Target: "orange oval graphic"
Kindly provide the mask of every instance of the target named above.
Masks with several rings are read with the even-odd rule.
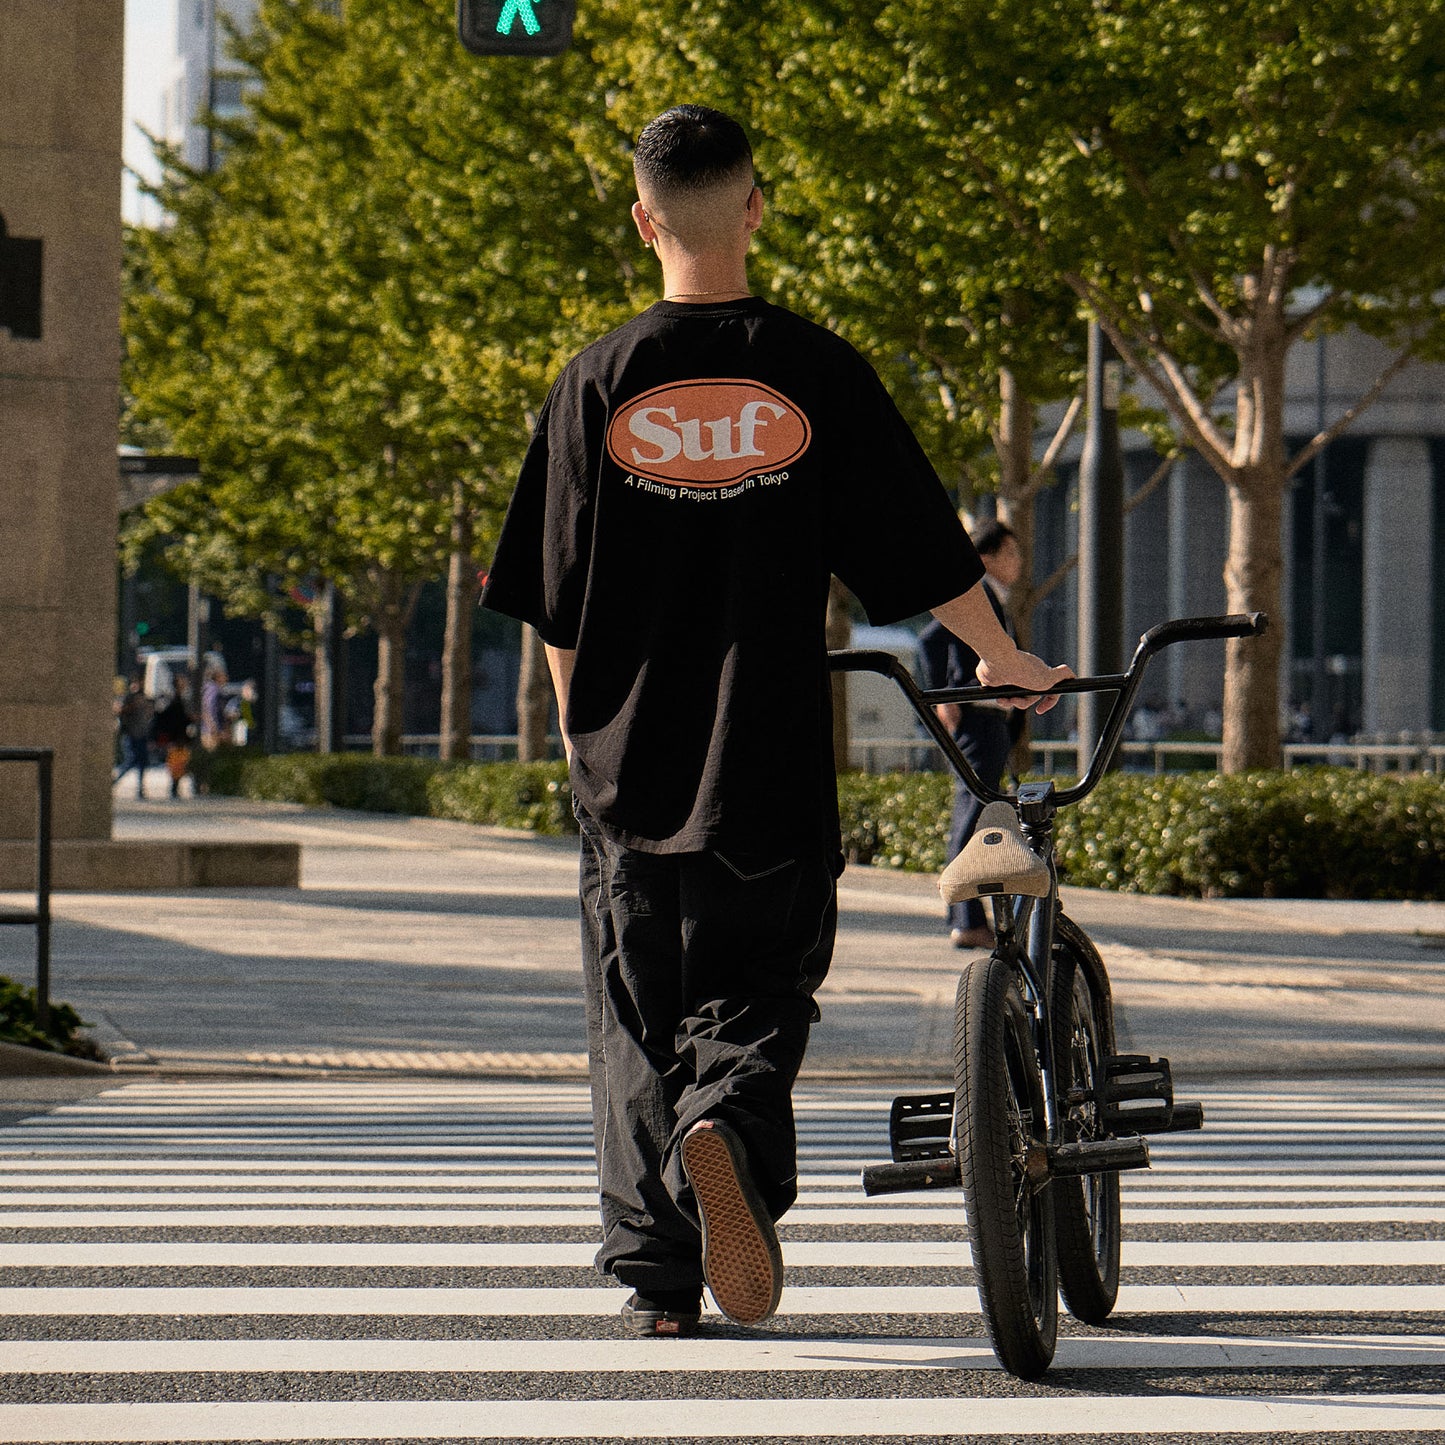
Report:
[[[629,401],[618,410],[608,430],[607,447],[612,460],[631,473],[654,480],[698,488],[721,487],[750,476],[782,468],[802,455],[810,443],[811,429],[805,414],[782,394],[757,382],[734,379],[714,379],[664,384]]]

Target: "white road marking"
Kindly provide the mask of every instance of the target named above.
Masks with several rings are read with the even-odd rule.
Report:
[[[9,1341],[0,1357],[0,1373],[412,1373],[738,1371],[850,1371],[892,1369],[998,1369],[997,1362],[986,1340],[929,1338],[835,1339],[821,1338],[696,1338],[662,1342],[622,1338],[590,1340],[239,1339],[223,1340],[83,1340]],[[1422,1336],[1200,1337],[1194,1336],[1061,1338],[1055,1368],[1310,1368],[1330,1365],[1439,1367],[1445,1363],[1445,1340]]]
[[[283,1440],[650,1438],[692,1437],[718,1439],[922,1434],[956,1436],[962,1421],[971,1435],[1083,1434],[1107,1436],[1204,1430],[1213,1435],[1319,1431],[1437,1431],[1445,1427],[1445,1395],[1221,1395],[1083,1396],[1071,1393],[1062,1397],[855,1399],[562,1400],[245,1402],[0,1406],[0,1442],[56,1442],[117,1442]]]

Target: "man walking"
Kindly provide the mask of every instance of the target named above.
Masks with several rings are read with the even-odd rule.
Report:
[[[1013,746],[1021,731],[1022,715],[1004,703],[986,702],[978,704],[941,704],[935,709],[984,784],[999,787]],[[1013,637],[1013,627],[1006,610],[1007,593],[1017,582],[1022,570],[1022,554],[1015,533],[998,520],[988,520],[975,529],[972,538],[986,571],[982,586],[1000,624]],[[919,636],[922,685],[928,689],[956,688],[973,684],[980,657],[966,642],[935,620]],[[949,905],[947,919],[952,945],[959,949],[991,948],[994,940],[980,900],[972,899]],[[947,857],[950,861],[959,854],[973,833],[982,805],[959,779],[955,779],[953,808]]]
[[[661,261],[664,299],[572,359],[553,385],[537,425],[489,574],[484,603],[534,626],[544,641],[556,689],[581,835],[582,938],[594,1123],[604,1232],[597,1267],[633,1291],[622,1312],[629,1330],[650,1336],[693,1333],[705,1280],[719,1310],[739,1323],[759,1323],[778,1308],[783,1267],[774,1224],[797,1196],[792,1092],[832,950],[841,859],[823,626],[830,572],[844,579],[879,624],[931,609],[979,651],[988,681],[1044,690],[1069,674],[1017,651],[977,585],[984,571],[932,469],[871,368],[840,338],[750,294],[745,257],[764,210],[745,133],[721,112],[681,105],[646,126],[635,149],[636,230]]]

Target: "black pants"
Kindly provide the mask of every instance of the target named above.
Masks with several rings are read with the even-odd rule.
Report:
[[[774,1219],[781,1216],[796,1198],[796,1147],[791,1092],[817,1012],[812,998],[830,964],[836,923],[835,858],[820,847],[812,857],[704,852],[656,855],[622,847],[579,808],[583,953],[593,1111],[603,1228],[598,1270],[639,1291],[689,1289],[702,1283],[700,1230],[677,1148],[685,1131],[703,1117],[729,1123],[745,1144],[751,1173]]]
[[[983,782],[997,788],[1000,784],[1007,764],[1012,741],[1007,714],[1000,710],[966,705],[954,735],[964,754]],[[958,779],[955,784],[954,801],[948,849],[948,861],[957,856],[971,837],[983,805]],[[986,917],[983,905],[975,898],[948,906],[948,926],[952,929],[970,929],[984,926]]]

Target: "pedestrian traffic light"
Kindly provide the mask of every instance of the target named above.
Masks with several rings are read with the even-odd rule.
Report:
[[[457,0],[457,27],[460,41],[471,53],[483,55],[558,56],[570,46],[575,12],[575,0]]]

